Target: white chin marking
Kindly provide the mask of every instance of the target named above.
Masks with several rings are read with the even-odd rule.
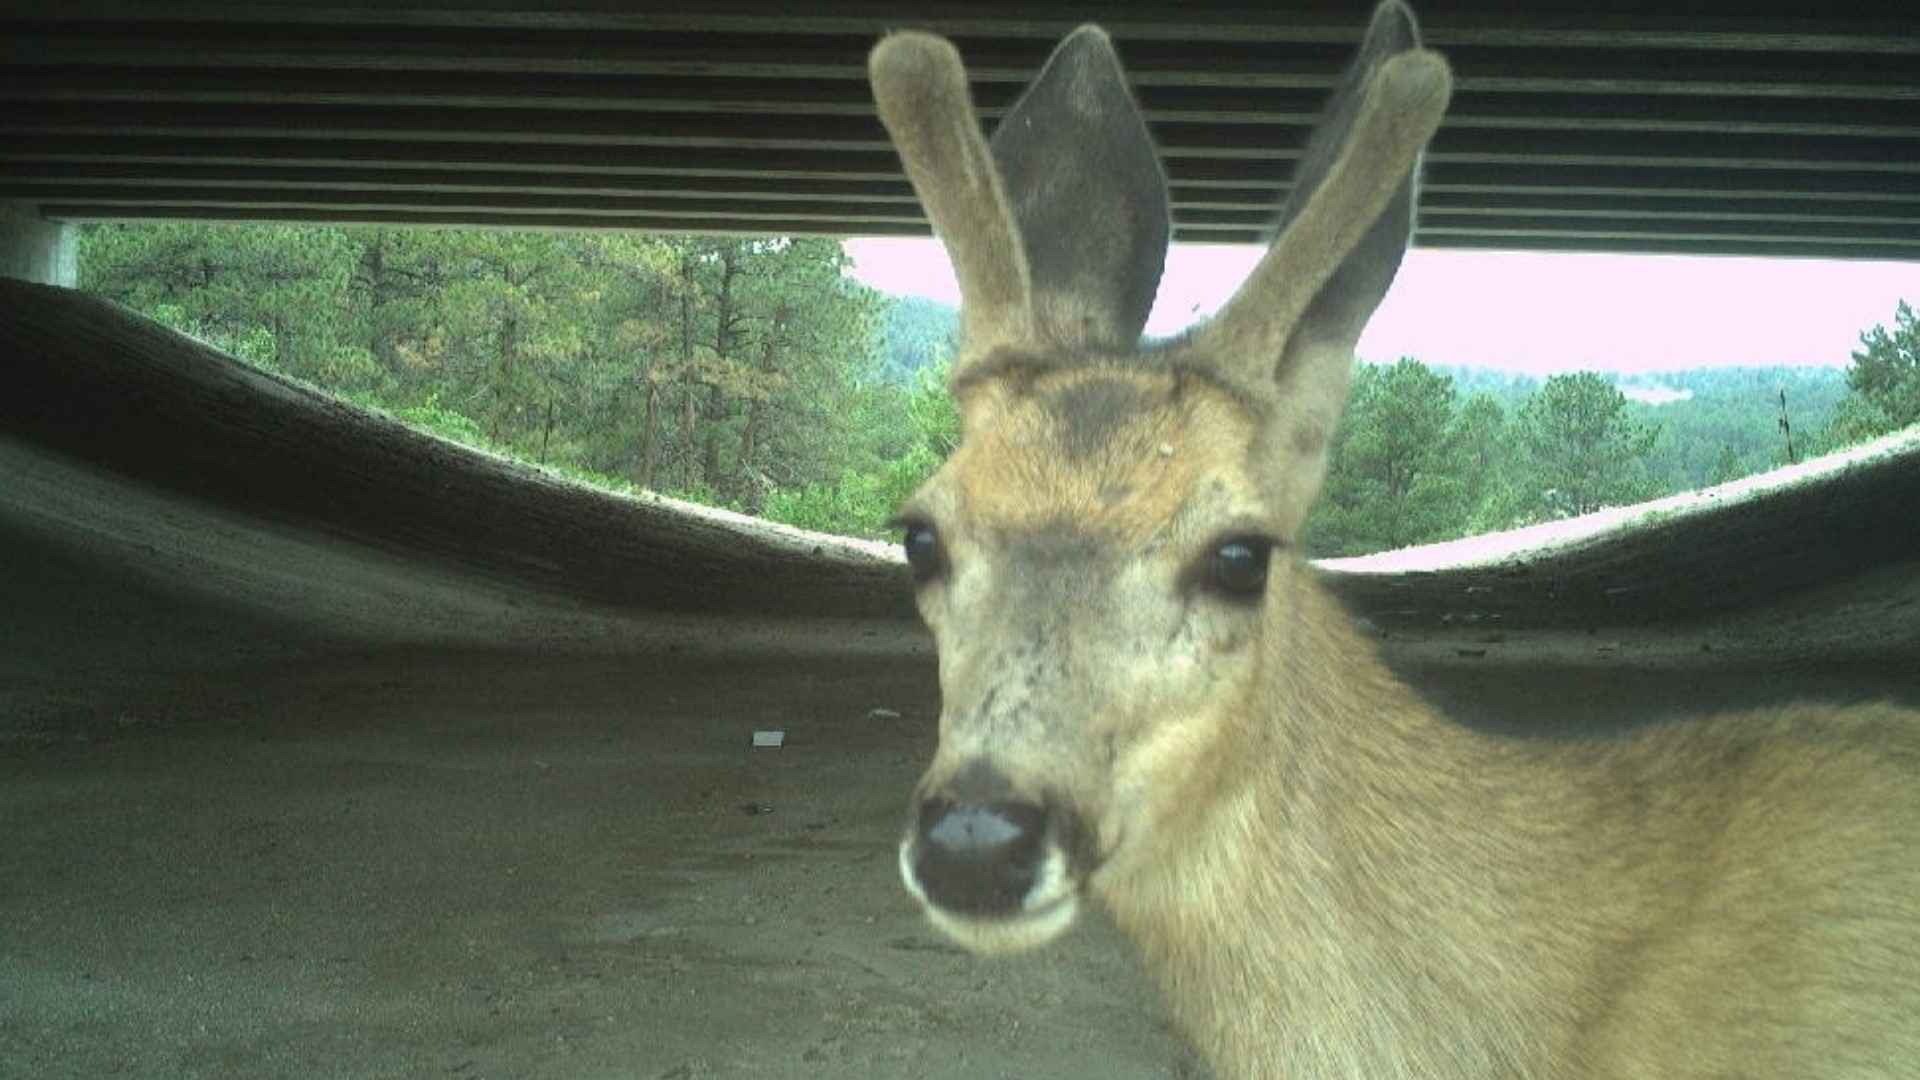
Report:
[[[910,859],[911,842],[906,841],[899,848],[900,871],[907,890],[920,902],[932,925],[969,951],[981,954],[1003,954],[1035,949],[1061,936],[1075,922],[1081,905],[1077,890],[1067,870],[1067,860],[1058,849],[1049,849],[1036,884],[1024,901],[1020,911],[1007,916],[983,917],[949,911],[930,902],[913,874]]]
[[[1077,897],[1070,896],[1039,910],[1025,910],[1008,918],[983,918],[956,914],[931,906],[926,907],[930,922],[958,944],[977,954],[1006,954],[1036,949],[1061,936],[1075,921],[1079,908]]]

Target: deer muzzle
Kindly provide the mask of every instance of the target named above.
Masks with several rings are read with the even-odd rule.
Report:
[[[922,903],[934,924],[961,944],[978,952],[1002,952],[1031,947],[1055,937],[1074,921],[1078,906],[1078,887],[1063,837],[1073,832],[1062,811],[1043,803],[982,793],[979,784],[969,784],[969,795],[935,791],[920,798],[900,848],[901,873],[909,891]]]

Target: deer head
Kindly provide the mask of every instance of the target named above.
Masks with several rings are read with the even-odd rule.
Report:
[[[937,641],[943,701],[937,755],[917,790],[900,858],[907,885],[943,929],[981,951],[1037,945],[1069,926],[1082,901],[1154,859],[1241,767],[1237,739],[1291,703],[1270,700],[1303,615],[1290,601],[1308,569],[1292,547],[1322,479],[1359,332],[1394,277],[1410,233],[1417,159],[1446,109],[1451,77],[1440,57],[1420,49],[1411,12],[1387,0],[1306,151],[1269,252],[1218,316],[1176,341],[1143,346],[1139,340],[1161,273],[1169,234],[1167,190],[1155,150],[1106,35],[1088,26],[1067,37],[988,143],[977,126],[960,57],[947,41],[915,32],[890,35],[874,49],[869,67],[880,114],[956,271],[963,295],[961,348],[949,384],[963,417],[961,446],[900,512],[920,608]]]

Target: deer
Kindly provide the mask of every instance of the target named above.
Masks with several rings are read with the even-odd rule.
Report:
[[[905,562],[937,655],[940,708],[933,759],[913,792],[898,855],[905,886],[939,932],[980,955],[1042,947],[1094,909],[1116,930],[1198,1050],[1221,1078],[1883,1077],[1920,1075],[1920,717],[1898,704],[1791,704],[1550,738],[1450,719],[1394,674],[1300,549],[1302,525],[1324,476],[1362,328],[1389,288],[1411,239],[1420,161],[1448,106],[1453,76],[1400,0],[1386,0],[1303,151],[1271,243],[1238,292],[1211,318],[1172,340],[1142,340],[1170,240],[1170,197],[1158,153],[1108,35],[1089,25],[1066,37],[992,134],[983,135],[956,46],[933,33],[897,30],[873,47],[868,71],[880,117],[961,285],[960,342],[947,384],[962,419],[959,445],[898,512]]]

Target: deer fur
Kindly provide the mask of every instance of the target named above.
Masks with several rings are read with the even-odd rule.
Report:
[[[1166,180],[1108,39],[1090,26],[1070,35],[988,143],[977,126],[961,61],[950,43],[921,33],[892,34],[875,48],[869,69],[881,115],[961,281],[964,337],[950,383],[964,419],[961,446],[901,511],[921,609],[937,640],[943,700],[936,756],[916,792],[900,859],[905,882],[938,927],[979,952],[1035,947],[1066,930],[1086,902],[1105,909],[1221,1077],[1843,1077],[1920,1076],[1920,719],[1891,707],[1794,707],[1569,738],[1490,733],[1448,721],[1392,676],[1317,581],[1295,542],[1323,475],[1359,332],[1393,279],[1411,229],[1417,161],[1443,114],[1452,82],[1444,60],[1420,48],[1411,12],[1387,0],[1303,158],[1272,249],[1218,317],[1175,342],[1139,345],[1168,240]]]

